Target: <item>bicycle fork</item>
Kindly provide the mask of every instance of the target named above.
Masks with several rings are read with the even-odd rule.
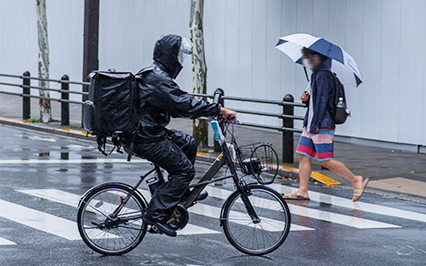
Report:
[[[223,153],[227,155],[224,159],[228,162],[227,164],[233,177],[235,185],[237,189],[234,193],[236,193],[240,192],[241,194],[241,198],[249,216],[251,218],[252,222],[256,224],[260,223],[260,219],[255,210],[252,204],[249,199],[249,197],[251,193],[247,188],[247,187],[241,184],[238,179],[238,175],[237,173],[234,165],[231,158],[228,147],[226,145],[222,145],[222,149],[227,151]],[[230,200],[231,196],[230,196],[223,205],[221,212],[221,218],[220,216],[221,223],[221,227],[223,224],[223,212],[224,206],[228,205],[227,204],[227,201]]]

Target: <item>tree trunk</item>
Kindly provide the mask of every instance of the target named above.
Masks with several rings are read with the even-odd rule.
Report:
[[[191,0],[190,27],[190,32],[193,54],[192,53],[193,76],[193,93],[207,94],[207,90],[206,86],[207,70],[205,59],[204,48],[203,25],[203,12],[204,0]],[[193,135],[198,144],[201,148],[208,148],[208,122],[204,120],[195,119],[193,123]]]
[[[37,18],[38,40],[39,51],[38,56],[38,77],[40,78],[49,79],[49,55],[48,36],[47,27],[46,4],[46,0],[37,0]],[[40,122],[47,123],[52,121],[51,104],[50,100],[44,99],[40,99],[39,103],[40,105]],[[39,95],[43,97],[50,97],[49,91],[45,90],[39,90]],[[39,87],[49,88],[49,82],[40,80],[39,83]]]

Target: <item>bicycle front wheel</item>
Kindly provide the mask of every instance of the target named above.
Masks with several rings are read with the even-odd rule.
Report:
[[[248,193],[248,198],[256,214],[259,219],[254,219],[250,215],[242,199],[243,196],[240,191],[235,191],[224,204],[221,219],[224,232],[229,242],[236,248],[244,253],[252,255],[263,255],[271,252],[278,248],[285,240],[290,230],[291,216],[287,204],[279,193],[272,189],[261,185],[249,185],[245,188]]]
[[[146,225],[143,221],[143,213],[146,208],[146,204],[137,193],[133,193],[129,198],[132,189],[123,183],[106,183],[92,189],[82,198],[79,206],[77,219],[78,229],[83,240],[90,248],[99,253],[107,255],[118,255],[126,253],[135,248],[142,240],[146,233]]]

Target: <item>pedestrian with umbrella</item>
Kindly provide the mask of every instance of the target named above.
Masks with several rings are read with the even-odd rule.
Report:
[[[303,66],[312,70],[312,74],[310,80],[309,92],[305,91],[301,93],[300,100],[307,103],[308,107],[304,120],[304,129],[300,138],[296,151],[299,155],[299,176],[300,182],[299,189],[291,193],[285,194],[283,198],[297,200],[309,200],[308,187],[312,169],[312,160],[316,155],[318,160],[322,166],[347,179],[353,186],[353,196],[352,201],[357,201],[362,195],[369,181],[368,177],[364,180],[362,176],[353,174],[343,163],[335,159],[333,153],[333,144],[335,129],[335,125],[329,111],[333,108],[334,102],[335,84],[333,75],[330,71],[334,72],[341,82],[357,86],[362,82],[360,73],[356,64],[352,57],[348,54],[340,47],[329,42],[322,38],[318,38],[307,34],[293,34],[280,38],[276,48],[284,52],[295,62],[303,65]]]

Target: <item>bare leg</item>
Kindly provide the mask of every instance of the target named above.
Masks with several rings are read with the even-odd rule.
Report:
[[[299,175],[300,183],[298,193],[297,193],[299,196],[308,197],[308,189],[310,178],[312,171],[312,162],[310,158],[300,154],[299,159],[300,157],[299,166]]]
[[[324,161],[320,161],[321,165],[327,168],[337,174],[347,179],[352,185],[354,189],[361,189],[363,186],[363,177],[358,175],[354,175],[343,163],[337,160],[333,159],[332,160]],[[354,196],[352,200],[356,201],[359,197]]]
[[[309,182],[312,170],[312,162],[310,158],[300,154],[299,157],[300,158],[299,165],[299,175],[300,183],[298,191],[296,193],[297,196],[309,199],[308,190]],[[284,197],[288,197],[289,194],[285,193],[287,194],[284,194]]]

